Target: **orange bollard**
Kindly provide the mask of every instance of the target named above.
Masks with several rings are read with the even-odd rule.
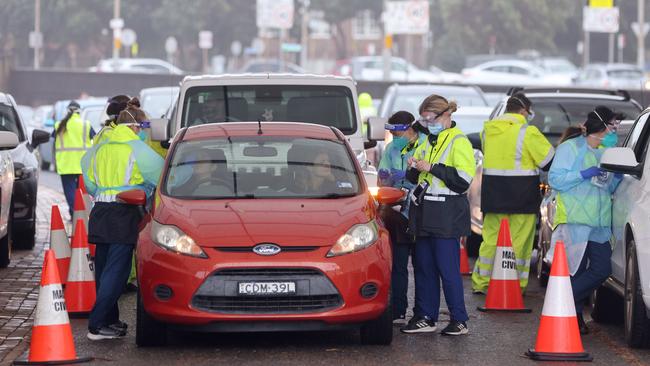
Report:
[[[65,293],[66,302],[68,305],[68,311],[72,317],[84,317],[88,315],[94,305],[96,298],[96,292],[94,274],[94,267],[90,257],[87,240],[86,230],[80,219],[76,226],[76,230],[73,238],[71,262]]]
[[[51,207],[51,212],[50,247],[54,253],[57,261],[57,265],[62,284],[65,285],[67,279],[70,262],[71,252],[70,242],[65,229],[59,208],[56,204]]]
[[[461,237],[460,242],[460,273],[463,275],[471,275],[471,272],[472,273],[470,269],[467,251],[466,249],[467,237]]]

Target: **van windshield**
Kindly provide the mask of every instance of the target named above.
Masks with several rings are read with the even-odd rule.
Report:
[[[247,198],[333,198],[353,196],[360,193],[360,181],[353,161],[345,145],[337,141],[300,138],[261,136],[263,137],[233,137],[181,142],[174,151],[165,179],[164,193],[173,197],[191,199]]]
[[[341,86],[303,85],[233,85],[225,86],[192,87],[188,89],[185,95],[183,113],[181,125],[185,127],[218,122],[260,121],[304,122],[336,127],[347,135],[357,132],[357,125],[353,97],[349,88]]]

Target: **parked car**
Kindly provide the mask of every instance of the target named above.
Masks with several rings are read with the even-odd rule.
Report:
[[[302,74],[306,72],[303,68],[293,63],[289,62],[281,62],[276,59],[258,59],[250,61],[239,70],[240,73],[293,73]]]
[[[546,79],[546,72],[542,68],[535,65],[531,62],[520,60],[495,60],[480,64],[470,68],[463,69],[461,73],[464,79],[463,83],[474,84],[507,85],[509,86],[518,85],[526,86],[533,85],[550,85],[554,82]]]
[[[650,84],[642,69],[630,64],[609,64],[598,63],[588,65],[575,77],[575,86],[614,89],[650,89]]]
[[[392,339],[392,320],[390,298],[391,251],[388,233],[378,216],[376,203],[363,178],[363,173],[344,134],[334,127],[293,122],[232,122],[182,127],[172,143],[153,211],[145,219],[146,224],[139,237],[137,251],[139,293],[137,307],[136,343],[141,347],[165,344],[167,328],[219,332],[232,332],[340,329],[344,327],[360,327],[362,344],[390,344]],[[391,189],[378,191],[379,202],[391,204],[400,199],[403,193]],[[305,184],[316,172],[330,180],[321,185]],[[133,192],[119,195],[127,203],[143,203],[144,198],[128,199]],[[391,199],[384,198],[383,192],[391,192]]]
[[[383,67],[383,56],[363,56],[361,57],[356,57],[346,60],[339,61],[333,73],[336,75],[349,76],[355,80],[370,81],[380,81],[384,80]],[[422,70],[404,59],[397,57],[391,57],[391,72],[389,81],[393,81],[398,82],[402,81],[417,82],[443,82],[443,75],[438,73]]]
[[[89,68],[89,71],[94,72],[109,72],[132,73],[163,74],[183,75],[185,72],[177,67],[166,61],[153,58],[123,58],[111,59],[113,58],[100,60],[96,66]]]
[[[153,118],[159,118],[165,115],[165,114],[172,104],[176,101],[180,89],[177,85],[172,87],[163,87],[145,88],[140,91],[139,98],[142,108],[146,113],[149,116]]]
[[[12,242],[12,224],[11,205],[14,180],[14,170],[11,155],[7,150],[14,149],[19,143],[18,136],[13,132],[2,130],[0,133],[0,268],[4,268],[8,266],[11,260]]]
[[[591,89],[567,88],[513,88],[507,93],[511,95],[522,90],[531,101],[535,116],[531,123],[539,128],[553,145],[557,145],[561,135],[567,127],[584,122],[587,118],[587,114],[599,105],[604,105],[626,116],[627,121],[623,121],[619,127],[618,132],[620,142],[624,139],[631,126],[630,120],[634,120],[642,111],[642,107],[626,92]],[[540,209],[540,220],[534,260],[536,274],[542,285],[547,282],[550,267],[543,259],[548,251],[551,242],[552,222],[555,209],[552,194],[545,182],[545,173],[542,172],[542,177],[544,200]],[[505,104],[508,98],[504,98],[495,108],[490,118],[500,115],[505,113]]]
[[[34,129],[29,139],[25,123],[17,112],[17,104],[11,95],[0,92],[0,131],[8,131],[17,135],[19,143],[10,153],[13,162],[14,174],[14,182],[12,200],[12,238],[14,248],[23,249],[33,249],[35,242],[36,211],[39,170],[38,158],[35,150],[38,145],[48,140],[50,135],[46,132],[38,129]]]
[[[546,73],[544,77],[550,84],[557,86],[569,86],[573,84],[574,79],[577,75],[579,70],[571,61],[563,57],[543,57],[533,61],[536,65],[542,68]]]

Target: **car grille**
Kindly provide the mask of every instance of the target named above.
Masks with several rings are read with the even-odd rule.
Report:
[[[192,299],[192,305],[195,309],[203,311],[236,314],[275,314],[319,312],[336,308],[342,305],[343,301],[337,290],[328,278],[319,270],[308,268],[270,268],[242,268],[224,269],[216,272],[204,282]],[[237,283],[244,281],[284,281],[297,282],[297,292],[293,294],[285,294],[265,296],[243,296],[236,293]]]
[[[279,248],[281,248],[281,252],[306,252],[313,251],[319,248],[318,246],[283,246]],[[250,246],[246,247],[216,247],[215,250],[223,252],[242,253],[249,252],[253,253],[254,246]]]

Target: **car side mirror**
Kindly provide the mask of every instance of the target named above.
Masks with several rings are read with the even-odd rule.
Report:
[[[47,143],[50,139],[50,134],[47,132],[42,130],[36,129],[32,131],[31,145],[34,149],[35,148],[39,146],[41,144]]]
[[[18,137],[15,133],[6,131],[0,131],[0,150],[10,150],[15,148],[19,143]]]
[[[385,130],[385,125],[388,121],[388,119],[380,117],[369,117],[368,122],[367,137],[368,141],[377,141],[384,140]]]
[[[146,195],[144,191],[139,189],[133,189],[135,190],[130,190],[122,192],[117,195],[117,202],[131,205],[140,206],[145,206],[146,202]]]
[[[479,133],[471,133],[466,135],[472,145],[473,148],[477,150],[482,151],[482,146]]]
[[[380,187],[377,191],[375,198],[380,204],[391,205],[395,204],[401,201],[404,197],[405,192],[399,189],[391,187]]]
[[[169,119],[163,118],[158,118],[156,119],[151,119],[151,139],[154,141],[165,141],[169,140],[169,133],[168,129],[169,123]]]
[[[632,149],[625,147],[619,147],[617,148],[612,148],[606,149],[601,158],[600,167],[604,170],[616,173],[628,174],[641,178],[642,166],[638,162]]]

